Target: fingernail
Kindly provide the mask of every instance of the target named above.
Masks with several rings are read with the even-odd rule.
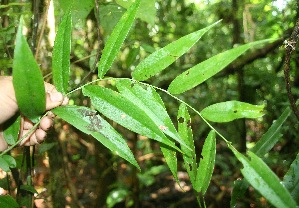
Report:
[[[63,99],[63,95],[59,92],[52,92],[54,93],[50,93],[50,98],[52,102],[61,102]]]

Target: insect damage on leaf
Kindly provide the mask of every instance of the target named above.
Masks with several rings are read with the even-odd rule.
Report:
[[[78,112],[83,115],[81,116],[88,117],[90,124],[86,126],[87,129],[91,131],[99,132],[102,128],[101,122],[101,118],[99,115],[98,116],[96,111],[94,111],[84,109],[78,109]]]

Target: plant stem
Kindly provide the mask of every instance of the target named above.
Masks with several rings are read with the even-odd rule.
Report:
[[[25,135],[14,144],[4,151],[0,153],[0,157],[4,155],[5,154],[6,154],[11,150],[18,145],[26,138],[34,131],[35,131],[40,123],[41,119],[45,117],[46,115],[47,117],[48,112],[46,112],[41,118],[39,121],[39,122],[36,123]]]

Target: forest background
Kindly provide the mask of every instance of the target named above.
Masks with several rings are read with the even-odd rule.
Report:
[[[187,69],[215,55],[243,44],[270,38],[277,39],[260,47],[251,49],[220,72],[202,84],[178,96],[182,100],[199,110],[213,104],[230,100],[237,100],[257,105],[265,105],[263,117],[255,119],[240,119],[225,123],[213,123],[213,126],[227,138],[237,150],[245,154],[247,150],[253,147],[270,127],[283,113],[289,102],[284,72],[287,42],[299,16],[297,1],[246,0],[242,1],[232,0],[223,1],[169,0],[162,1],[144,0],[141,4],[137,17],[114,63],[105,76],[119,78],[129,78],[139,62],[145,59],[148,55],[185,35],[206,27],[217,21],[223,20],[205,34],[196,45],[157,76],[151,78],[146,82],[166,90],[173,79]],[[57,118],[53,129],[49,132],[46,142],[31,149],[34,166],[32,167],[34,188],[38,193],[34,199],[35,206],[43,207],[198,207],[182,157],[178,156],[178,176],[180,187],[174,180],[161,152],[158,143],[130,131],[111,121],[111,125],[124,136],[142,170],[141,171],[110,151],[89,135],[85,134],[63,121]],[[51,1],[45,0],[25,1],[1,0],[0,11],[0,75],[11,75],[17,27],[22,14],[25,21],[27,42],[35,45],[35,56],[46,82],[52,82],[52,51],[58,26],[72,1],[55,0]],[[78,1],[74,0],[72,8],[73,27],[70,59],[71,63],[69,91],[83,84],[97,79],[97,62],[114,27],[130,5],[125,1],[119,0],[113,1],[95,0]],[[229,207],[235,182],[243,177],[240,171],[241,165],[223,141],[217,138],[215,166],[210,184],[204,198],[207,207]],[[281,180],[285,175],[298,152],[298,121],[292,113],[279,129],[278,143],[262,158]],[[198,115],[190,111],[196,153],[200,155],[206,137],[210,130]],[[250,187],[242,197],[236,202],[238,207],[268,207],[269,203],[261,194]],[[293,96],[298,97],[299,91],[298,54],[292,55],[290,76]],[[171,97],[159,92],[171,118],[176,120],[179,103]],[[69,95],[70,104],[90,106],[90,100],[78,91]],[[0,183],[4,194],[16,187],[12,170]],[[19,171],[25,152],[22,148],[16,148],[10,153],[16,158]],[[103,81],[103,85],[112,84]],[[13,190],[10,194],[14,196]]]

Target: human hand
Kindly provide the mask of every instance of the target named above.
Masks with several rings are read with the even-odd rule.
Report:
[[[12,82],[12,76],[0,76],[0,125],[7,121],[17,113],[18,109],[14,88]],[[46,138],[46,132],[53,124],[54,113],[50,112],[46,116],[42,118],[40,122],[39,127],[23,140],[20,145],[28,146],[40,143]],[[50,84],[45,82],[46,100],[46,110],[50,110],[58,106],[62,105],[66,105],[68,102],[68,98],[63,96],[60,92],[58,92],[54,86]],[[28,118],[22,117],[20,133],[19,137],[22,137],[27,134],[34,125]],[[3,136],[3,130],[0,129],[0,151],[7,149],[7,144]]]

